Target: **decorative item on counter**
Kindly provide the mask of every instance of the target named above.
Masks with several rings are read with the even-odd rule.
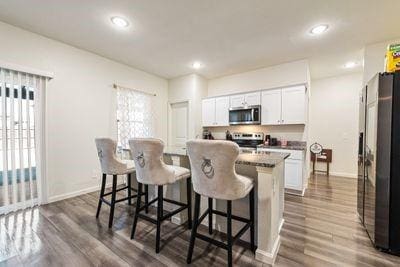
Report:
[[[226,132],[226,140],[228,140],[232,141],[232,135],[229,131],[228,129]]]
[[[385,71],[388,72],[394,72],[400,70],[400,43],[396,44],[392,44],[388,46],[385,58]]]
[[[214,138],[209,130],[204,130],[203,133],[203,139],[210,139],[208,140],[214,139]]]
[[[269,144],[270,146],[271,140],[271,136],[270,135],[266,135],[265,139],[265,143],[264,144],[268,146]]]
[[[281,139],[281,145],[282,147],[286,147],[288,145],[288,141],[285,139]]]
[[[277,146],[278,145],[278,141],[277,138],[271,138],[270,145],[271,146]]]

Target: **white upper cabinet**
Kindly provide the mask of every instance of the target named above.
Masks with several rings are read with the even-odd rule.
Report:
[[[305,86],[295,86],[291,87],[282,89],[282,109],[281,124],[305,124],[305,115],[306,111],[305,106]]]
[[[233,108],[241,107],[245,105],[245,94],[240,94],[242,95],[234,95],[230,96],[230,107]]]
[[[215,102],[215,98],[209,98],[211,99],[206,99],[202,100],[202,124],[204,127],[211,126],[215,126],[215,111],[216,107]]]
[[[255,93],[250,93],[245,95],[245,105],[252,106],[256,105],[260,105],[261,103],[261,101],[260,92],[253,92]]]
[[[229,108],[230,104],[229,102],[229,98],[228,96],[226,97],[219,97],[215,99],[215,120],[216,126],[229,126]]]
[[[202,100],[202,127],[223,126],[229,126],[229,105],[230,105],[228,96],[224,97],[210,98]]]
[[[255,93],[242,94],[238,95],[234,95],[230,96],[230,107],[233,108],[241,107],[245,106],[249,106],[260,105],[261,103],[261,101],[260,92],[253,92]]]
[[[281,123],[281,89],[278,89],[274,90],[269,90],[262,92],[261,113],[262,125],[276,125]]]
[[[262,102],[261,106],[262,112],[262,125],[293,124],[305,124],[306,104],[306,91],[305,86],[295,86],[281,89],[267,90],[262,92]]]

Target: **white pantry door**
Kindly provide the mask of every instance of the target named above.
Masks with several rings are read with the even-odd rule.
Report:
[[[175,103],[171,104],[171,123],[170,127],[171,131],[171,146],[180,147],[185,147],[188,139],[188,134],[189,124],[188,126],[189,113],[188,102],[181,102],[179,103]]]

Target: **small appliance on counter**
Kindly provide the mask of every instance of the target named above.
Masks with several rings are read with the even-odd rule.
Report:
[[[278,141],[277,138],[271,138],[270,144],[268,145],[273,146],[277,146],[278,145]]]
[[[210,131],[206,130],[204,130],[203,133],[203,139],[213,140],[214,138],[211,133]]]
[[[228,129],[226,132],[226,140],[228,140],[232,141],[232,135],[229,131]]]

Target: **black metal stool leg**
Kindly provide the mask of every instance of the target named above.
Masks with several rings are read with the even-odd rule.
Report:
[[[156,253],[159,253],[160,249],[160,239],[161,225],[163,214],[163,187],[164,186],[160,185],[158,187],[158,194],[157,199],[158,197],[157,208],[157,223],[156,242]]]
[[[188,221],[188,229],[192,229],[192,212],[191,210],[192,206],[191,197],[192,199],[191,190],[191,177],[187,178],[187,203]]]
[[[103,200],[102,202],[102,199],[104,194],[106,181],[106,176],[108,175],[104,174],[102,176],[102,182],[100,191],[100,195],[98,205],[96,214],[96,218],[100,217],[99,216]]]
[[[127,183],[128,189],[127,187],[128,191],[128,205],[132,205],[131,196],[131,173],[127,174]]]
[[[190,240],[188,253],[187,258],[187,263],[190,264],[192,260],[193,251],[194,247],[197,230],[197,229],[199,222],[200,205],[200,201],[201,199],[199,194],[195,193],[195,198],[194,217],[194,222],[191,233],[191,237]]]
[[[228,200],[227,203],[227,243],[228,261],[228,266],[231,267],[232,265],[232,201]]]
[[[254,187],[250,192],[249,197],[250,219],[251,223],[250,228],[250,233],[251,251],[254,252],[255,252],[255,220],[254,216],[255,212],[254,210],[255,196]]]
[[[213,204],[213,200],[212,198],[208,198],[208,214],[209,230],[209,234],[211,235],[213,231],[212,224],[213,224],[212,215]]]
[[[136,207],[135,212],[134,219],[132,227],[131,235],[131,239],[133,239],[135,234],[139,212],[141,202],[141,198],[139,197],[137,197],[136,203]],[[138,194],[139,196],[142,192],[142,184],[140,183],[138,183]]]
[[[148,193],[148,185],[146,184],[144,185],[145,191],[145,212],[147,215],[148,211],[148,204],[149,200]]]
[[[113,223],[114,214],[115,202],[116,198],[117,182],[117,175],[113,175],[112,191],[111,198],[110,212],[109,219],[109,228],[111,228]]]

